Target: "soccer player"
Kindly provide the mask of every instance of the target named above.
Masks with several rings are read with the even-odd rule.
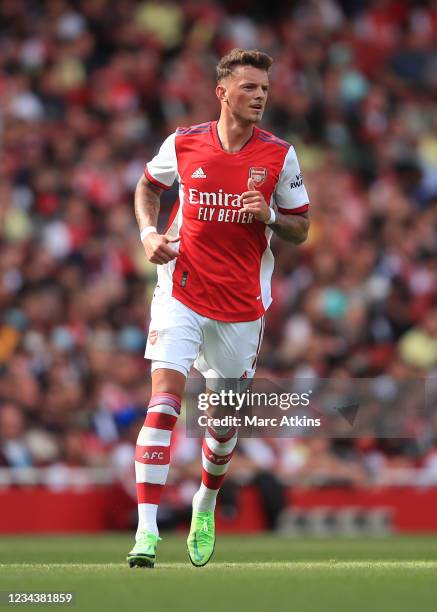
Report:
[[[270,282],[273,269],[273,256],[269,246],[272,233],[295,245],[305,242],[309,226],[308,212],[309,202],[294,149],[291,145],[257,126],[263,116],[268,94],[271,57],[257,50],[235,49],[218,62],[216,92],[221,108],[219,120],[178,129],[164,141],[158,153],[146,166],[135,192],[135,210],[143,245],[149,261],[158,265],[158,280],[151,307],[151,319],[145,356],[152,361],[152,393],[145,421],[137,440],[135,462],[139,519],[135,545],[127,558],[130,566],[154,567],[159,536],[156,519],[161,494],[169,471],[171,435],[179,414],[187,376],[193,364],[206,379],[252,379],[264,330],[264,315],[271,302]],[[236,444],[237,433],[234,427],[228,430],[208,428],[202,446],[202,482],[193,499],[192,522],[187,542],[189,558],[195,566],[204,566],[212,556],[215,542],[214,513],[216,500]],[[156,229],[162,191],[170,188],[176,179],[179,183],[179,199],[165,234],[159,234]]]

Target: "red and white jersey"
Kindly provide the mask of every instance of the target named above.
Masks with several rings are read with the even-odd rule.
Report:
[[[295,214],[307,211],[309,203],[295,151],[291,145],[266,131],[255,127],[251,138],[239,152],[231,153],[224,150],[217,134],[217,121],[179,129],[165,140],[156,156],[146,165],[145,174],[149,181],[162,188],[169,189],[177,178],[179,185],[179,200],[171,216],[168,233],[181,236],[178,258],[163,266],[158,266],[158,285],[194,311],[206,317],[226,322],[252,321],[261,317],[272,302],[270,284],[274,261],[269,245],[272,231],[269,226],[255,219],[252,214],[241,211],[240,195],[247,190],[248,177],[252,177],[268,203],[282,214]]]

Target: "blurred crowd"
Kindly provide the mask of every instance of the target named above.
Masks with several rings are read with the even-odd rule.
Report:
[[[312,203],[309,241],[297,248],[275,240],[274,302],[268,314],[258,373],[266,377],[379,377],[386,380],[437,377],[437,7],[435,2],[405,0],[207,1],[1,0],[0,15],[0,467],[50,466],[53,470],[89,466],[113,466],[122,481],[132,480],[133,448],[150,392],[149,365],[143,358],[149,301],[155,284],[155,267],[146,261],[133,211],[133,191],[145,165],[162,141],[176,127],[215,119],[220,111],[214,95],[214,68],[219,57],[235,47],[259,48],[274,57],[269,104],[262,125],[295,145]],[[437,482],[437,455],[431,434],[419,428],[416,437],[392,440],[242,440],[230,475],[238,482],[249,482],[269,469],[283,482],[367,484],[372,483]],[[173,480],[182,484],[200,479],[200,451],[196,440],[184,440],[183,427],[175,437]],[[176,192],[164,195],[159,224],[164,228]]]

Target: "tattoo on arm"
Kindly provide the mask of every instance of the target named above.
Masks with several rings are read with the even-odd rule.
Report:
[[[297,214],[293,215],[285,215],[280,213],[276,213],[276,222],[271,225],[274,232],[281,238],[294,244],[301,244],[306,240],[308,233],[310,223],[308,213]]]
[[[160,208],[160,197],[163,190],[150,182],[144,177],[141,178],[138,182],[135,193],[135,214],[140,231],[149,226],[157,226],[158,216]]]

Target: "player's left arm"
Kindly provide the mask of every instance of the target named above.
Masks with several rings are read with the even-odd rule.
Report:
[[[255,218],[264,223],[268,223],[276,234],[283,239],[294,244],[301,244],[307,239],[310,223],[308,211],[309,207],[309,198],[303,180],[294,148],[290,147],[285,158],[275,191],[274,197],[277,207],[274,213],[261,192],[256,189],[254,179],[248,178],[248,190],[242,194],[241,201],[243,206],[242,210],[254,214]],[[277,218],[271,224],[273,213]]]
[[[296,245],[303,243],[307,238],[310,225],[309,214],[308,212],[298,213],[291,215],[286,215],[276,212],[276,218],[275,223],[271,224],[271,227],[276,234],[281,238]]]
[[[309,213],[305,212],[286,214],[275,211],[275,222],[270,225],[273,231],[281,238],[294,244],[301,244],[306,240],[310,224]],[[242,211],[251,213],[261,222],[266,223],[271,220],[272,210],[268,205],[262,193],[256,189],[252,179],[248,180],[248,191],[244,192],[241,197],[243,206]]]

